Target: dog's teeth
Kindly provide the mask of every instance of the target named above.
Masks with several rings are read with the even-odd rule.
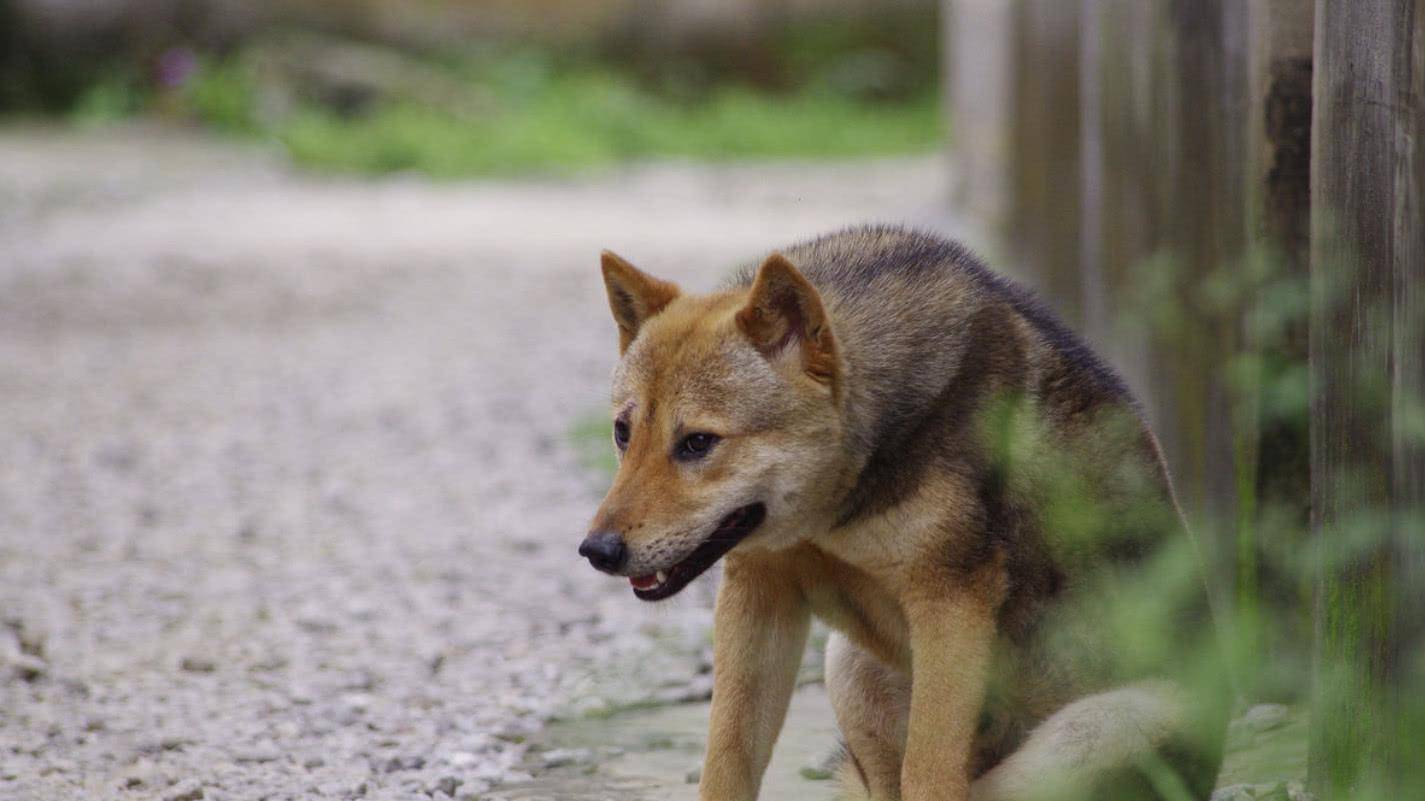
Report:
[[[667,575],[665,571],[658,571],[656,574],[656,578],[659,584],[666,583],[667,579]]]

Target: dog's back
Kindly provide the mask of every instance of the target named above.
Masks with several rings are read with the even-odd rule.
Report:
[[[973,772],[981,776],[1022,746],[1033,728],[1078,699],[1146,679],[1201,674],[1181,659],[1182,649],[1212,648],[1206,595],[1159,449],[1125,383],[1027,291],[987,270],[967,249],[936,237],[895,228],[867,227],[829,235],[783,251],[821,294],[848,366],[845,389],[852,444],[865,464],[836,516],[844,529],[896,509],[938,473],[968,477],[976,497],[946,501],[967,504],[972,535],[948,539],[943,557],[967,577],[991,560],[1004,560],[1010,587],[999,613],[1000,640],[977,739]],[[1191,728],[1208,734],[1166,744],[1159,751],[1199,798],[1210,792],[1220,758],[1221,686]],[[1138,608],[1150,600],[1161,605],[1151,615]],[[1181,579],[1175,587],[1162,586],[1165,575]],[[750,284],[750,271],[735,281]]]

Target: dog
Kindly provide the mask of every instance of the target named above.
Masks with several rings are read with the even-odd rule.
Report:
[[[606,250],[601,266],[622,354],[612,379],[612,434],[620,466],[578,552],[598,570],[627,578],[637,599],[669,599],[721,559],[723,567],[714,616],[714,685],[709,736],[699,790],[702,801],[753,801],[785,717],[813,615],[830,627],[824,680],[846,748],[842,777],[848,797],[918,801],[1208,798],[1219,767],[1227,703],[1192,656],[1215,648],[1205,588],[1158,443],[1124,382],[1024,288],[994,274],[963,246],[923,233],[892,227],[858,227],[777,251],[712,294],[690,295]]]

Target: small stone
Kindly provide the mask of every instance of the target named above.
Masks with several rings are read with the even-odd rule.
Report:
[[[179,750],[193,743],[191,739],[182,735],[174,734],[168,734],[160,737],[155,744],[156,748],[150,750],[171,751]]]
[[[49,764],[42,769],[41,775],[48,775],[54,773],[67,773],[73,771],[77,766],[75,762],[71,760],[63,758],[58,758],[50,761]]]
[[[1313,797],[1307,792],[1301,782],[1293,781],[1273,784],[1258,784],[1254,785],[1244,784],[1231,786],[1216,791],[1212,797],[1213,801],[1314,801]]]
[[[164,801],[201,801],[204,797],[204,791],[201,785],[195,781],[188,780],[181,783],[163,797]]]
[[[449,796],[454,797],[459,787],[463,784],[463,780],[454,776],[448,775],[440,778],[435,785],[435,790],[442,792]]]
[[[1218,789],[1211,795],[1211,801],[1256,801],[1257,786],[1247,784],[1239,784]]]
[[[180,668],[186,672],[209,673],[214,672],[217,667],[216,662],[209,657],[196,655],[189,655],[183,657],[180,661]]]
[[[1288,722],[1290,715],[1289,708],[1280,704],[1259,704],[1248,710],[1241,718],[1241,724],[1248,730],[1254,733],[1259,733],[1279,728]]]
[[[607,699],[599,696],[585,696],[574,702],[572,706],[575,715],[594,718],[600,718],[608,716],[616,710],[616,706]]]
[[[557,768],[572,765],[587,764],[593,760],[593,753],[587,749],[553,749],[542,755],[545,768]]]
[[[48,670],[48,665],[42,658],[26,653],[14,653],[7,657],[14,674],[26,681],[33,681],[45,675]]]
[[[351,693],[344,696],[341,700],[341,711],[346,714],[353,717],[358,717],[365,714],[370,708],[372,701],[371,696],[363,693]]]
[[[319,768],[325,765],[325,761],[322,757],[314,756],[306,759],[303,763],[304,768],[309,769],[309,770]]]
[[[809,765],[799,769],[799,775],[804,779],[810,781],[826,781],[834,778],[834,772],[825,769],[819,766]]]
[[[842,749],[834,748],[826,754],[816,763],[802,767],[799,771],[799,775],[803,778],[810,781],[824,781],[832,779],[844,759]]]
[[[687,681],[661,691],[655,694],[654,699],[658,704],[677,704],[706,702],[711,699],[713,679],[711,675],[696,675]]]
[[[250,748],[233,752],[233,760],[239,763],[265,763],[277,761],[281,758],[282,754],[275,746],[265,745],[260,745]]]
[[[403,757],[397,756],[389,758],[383,765],[383,772],[387,773],[391,773],[408,770],[416,770],[424,767],[425,763],[424,757],[418,756],[411,756]]]
[[[152,761],[146,758],[141,758],[125,770],[119,785],[120,789],[133,789],[146,786],[158,788],[174,784],[159,769]]]
[[[701,768],[694,768],[686,773],[684,778],[687,784],[699,784],[701,777]]]
[[[478,760],[476,755],[469,752],[459,751],[451,754],[449,758],[449,762],[453,767],[460,768],[467,768],[474,765]]]

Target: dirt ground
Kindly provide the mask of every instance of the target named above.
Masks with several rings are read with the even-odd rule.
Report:
[[[709,582],[657,609],[634,602],[625,584],[598,576],[574,555],[603,478],[579,465],[568,434],[577,421],[602,412],[616,345],[596,267],[603,246],[697,290],[712,287],[729,268],[777,245],[856,221],[900,221],[956,232],[943,206],[947,173],[936,157],[855,165],[649,166],[577,180],[441,185],[406,177],[373,182],[299,175],[268,154],[161,130],[134,128],[72,133],[41,129],[0,129],[0,799],[474,799],[562,760],[535,756],[546,720],[706,695]],[[557,797],[593,799],[605,791],[568,785]]]

